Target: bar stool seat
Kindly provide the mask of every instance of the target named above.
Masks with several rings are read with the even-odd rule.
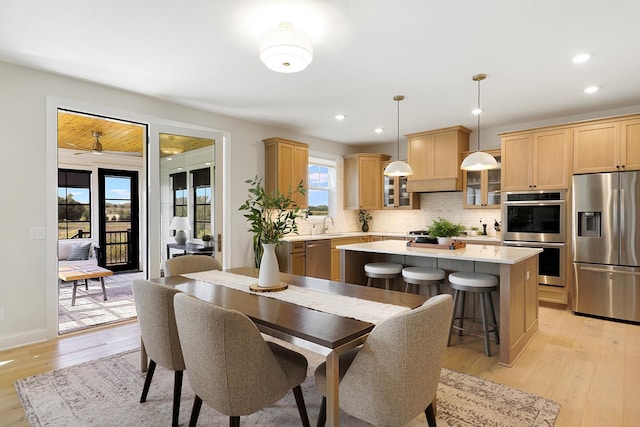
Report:
[[[449,281],[451,288],[455,291],[454,296],[452,322],[447,346],[451,345],[451,339],[453,330],[457,330],[460,337],[463,331],[468,332],[480,332],[475,330],[466,328],[463,325],[465,309],[465,299],[466,293],[480,294],[480,301],[485,351],[486,356],[491,356],[490,342],[489,333],[493,331],[496,344],[499,344],[499,331],[493,303],[491,296],[491,292],[498,290],[498,280],[496,276],[482,273],[454,272],[449,275]],[[491,319],[487,319],[487,308],[490,308],[490,313]],[[460,322],[456,326],[456,321]]]
[[[443,283],[445,276],[445,271],[437,268],[427,267],[405,267],[402,271],[403,280],[406,284],[405,287],[405,294],[408,290],[410,285],[416,285],[420,286],[425,285],[429,286],[429,295],[433,297],[431,290],[435,287],[435,295],[441,294],[440,284]]]
[[[367,286],[370,287],[373,279],[385,279],[385,287],[388,291],[390,288],[390,280],[401,276],[403,267],[403,264],[384,262],[375,262],[373,263],[368,263],[364,265],[365,274],[368,278],[367,282]]]

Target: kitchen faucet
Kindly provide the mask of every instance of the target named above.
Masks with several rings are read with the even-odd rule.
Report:
[[[323,222],[323,229],[322,227],[323,232],[325,232],[329,229],[328,228],[326,225],[326,221],[327,219],[331,219],[331,223],[332,227],[334,225],[334,221],[332,217],[327,215],[327,216],[324,217]]]

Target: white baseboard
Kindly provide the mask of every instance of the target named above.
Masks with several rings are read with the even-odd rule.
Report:
[[[44,327],[40,329],[35,329],[22,332],[18,334],[8,335],[0,337],[0,351],[35,343],[46,341],[48,338],[47,331]]]

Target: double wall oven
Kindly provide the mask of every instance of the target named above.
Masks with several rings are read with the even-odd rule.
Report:
[[[502,225],[503,245],[508,246],[517,246],[543,249],[543,251],[539,256],[539,269],[538,274],[539,284],[551,286],[562,287],[566,285],[565,257],[566,253],[566,217],[565,190],[553,190],[551,191],[537,191],[507,192],[503,193],[504,200],[503,204]]]

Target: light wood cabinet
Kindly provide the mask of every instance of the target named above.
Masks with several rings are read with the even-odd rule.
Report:
[[[335,248],[336,246],[359,243],[366,243],[370,241],[370,236],[356,236],[352,237],[343,237],[339,238],[331,239],[331,281],[340,281],[340,272],[341,268],[340,257],[340,250]]]
[[[306,144],[281,138],[271,138],[263,140],[265,144],[265,190],[268,192],[278,189],[282,194],[288,194],[290,191],[295,190],[300,182],[307,188],[308,166],[308,145]],[[297,207],[304,208],[308,208],[307,196],[296,193],[292,197]]]
[[[640,170],[640,118],[630,119],[631,120],[613,121],[605,121],[583,126],[574,127],[574,159],[573,170],[575,174],[619,171],[630,170]]]
[[[463,171],[463,208],[490,208],[499,209],[501,206],[501,168],[478,171]],[[501,149],[486,150],[486,152],[496,158],[499,165],[501,165]],[[463,153],[463,158],[472,153],[472,152]]]
[[[462,191],[462,173],[460,166],[462,153],[469,150],[469,138],[470,130],[462,126],[454,127],[406,135],[408,139],[408,162],[415,173],[408,178],[407,186],[408,192],[453,191]]]
[[[373,153],[360,153],[346,156],[344,160],[344,209],[359,210],[374,210],[382,208],[382,186],[383,178],[381,164],[391,159],[388,155]]]
[[[510,191],[557,189],[568,189],[570,184],[571,128],[559,128],[544,131],[501,134],[502,144],[502,191]]]
[[[419,193],[409,193],[407,187],[407,177],[396,177],[384,176],[383,173],[384,169],[390,162],[383,162],[382,165],[381,175],[383,175],[382,197],[382,209],[420,209],[420,200]]]

